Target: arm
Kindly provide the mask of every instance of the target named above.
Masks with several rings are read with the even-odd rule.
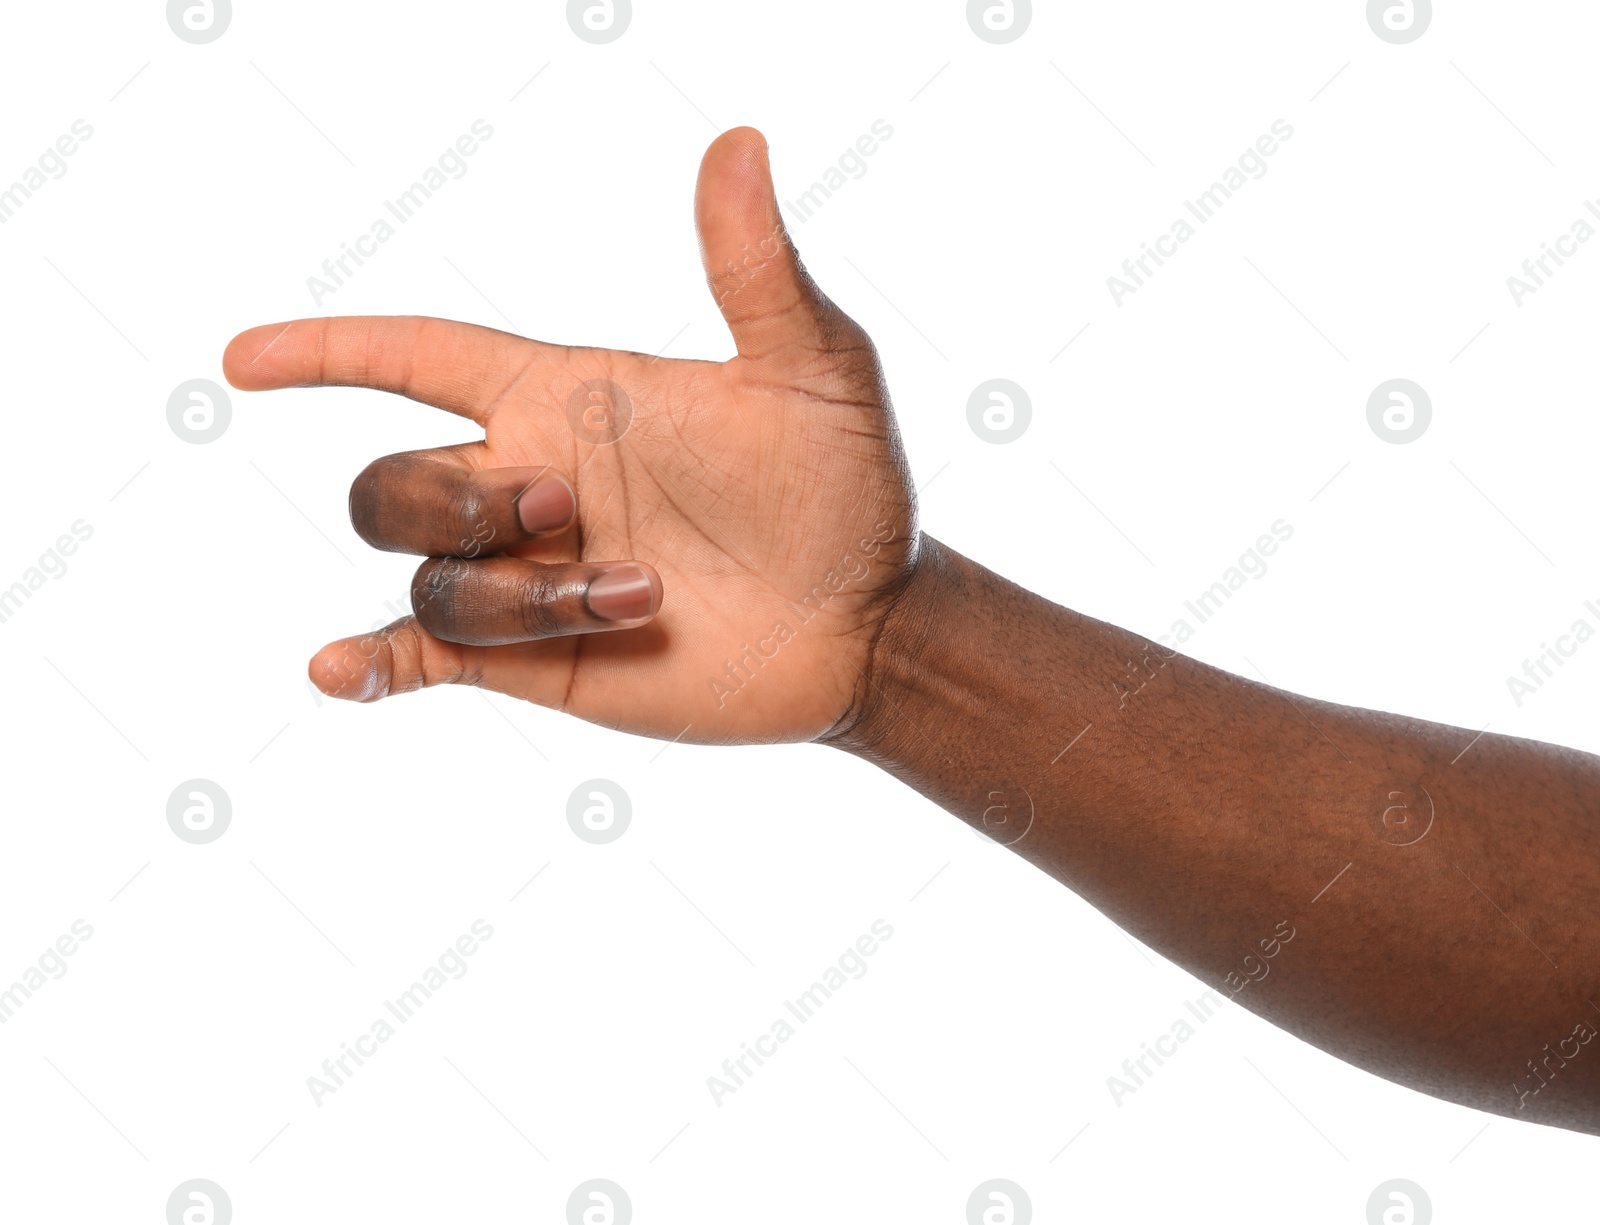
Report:
[[[1198,664],[1029,594],[923,536],[882,370],[869,337],[806,274],[783,227],[760,134],[737,128],[714,141],[701,166],[695,211],[709,286],[738,351],[723,363],[549,344],[465,324],[419,318],[311,319],[250,329],[229,343],[224,370],[241,390],[341,384],[397,392],[475,421],[482,440],[376,459],[355,480],[349,500],[354,528],[374,547],[421,556],[408,615],[378,633],[332,641],[311,660],[311,678],[327,694],[365,703],[439,684],[474,684],[632,733],[710,744],[826,741],[867,757],[1025,854],[1140,937],[1258,1013],[1345,1059],[1428,1092],[1513,1116],[1600,1132],[1600,987],[1596,911],[1600,896],[1600,766],[1582,754],[1487,735],[1464,754],[1468,733],[1299,699]]]
[[[1134,935],[1261,1016],[1340,1058],[1418,1090],[1491,1112],[1600,1134],[1600,964],[1600,759],[1549,745],[1486,734],[1465,753],[1473,732],[1300,698],[1188,659],[1033,595],[924,536],[912,580],[885,620],[858,703],[829,739],[885,769],[1050,872]]]

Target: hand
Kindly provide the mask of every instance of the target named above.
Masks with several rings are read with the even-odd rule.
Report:
[[[708,743],[812,740],[843,724],[864,695],[870,651],[883,619],[908,581],[918,555],[913,492],[875,351],[867,335],[814,285],[787,238],[773,193],[765,141],[754,129],[733,129],[711,144],[700,169],[695,211],[709,284],[734,338],[738,356],[720,364],[547,344],[480,327],[426,318],[320,318],[254,328],[232,339],[223,358],[227,379],[240,390],[340,384],[391,391],[472,419],[485,429],[484,442],[380,458],[357,477],[350,498],[354,527],[374,547],[426,556],[412,587],[414,613],[376,634],[330,643],[311,660],[310,675],[323,693],[365,702],[439,683],[476,684],[631,732]]]

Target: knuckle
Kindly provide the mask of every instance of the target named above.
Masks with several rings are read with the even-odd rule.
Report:
[[[350,521],[359,536],[372,547],[392,551],[473,557],[503,546],[488,544],[500,536],[505,525],[497,516],[494,495],[462,472],[438,462],[424,453],[401,453],[374,460],[355,477],[349,492]]]
[[[416,621],[404,622],[404,633],[396,637],[396,663],[394,675],[403,687],[394,690],[400,692],[443,685],[459,685],[478,686],[482,680],[481,652],[473,652],[452,644],[444,643],[426,634]],[[403,648],[403,667],[399,657]]]
[[[451,491],[443,516],[444,528],[450,535],[450,551],[469,558],[504,549],[505,512],[509,504],[503,496],[489,491],[470,479]]]
[[[385,630],[386,644],[390,652],[389,686],[384,696],[394,696],[414,691],[422,686],[423,678],[421,638],[417,630],[417,621],[398,623]]]
[[[561,595],[560,586],[547,571],[540,569],[522,578],[518,584],[515,600],[515,610],[521,630],[531,639],[559,636],[563,631],[563,622],[557,611],[557,602]]]
[[[455,537],[470,543],[474,534],[486,521],[486,517],[489,512],[489,502],[483,491],[467,481],[449,494],[443,517],[448,529]]]

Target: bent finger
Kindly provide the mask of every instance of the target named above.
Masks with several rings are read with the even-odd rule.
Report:
[[[354,480],[349,495],[350,517],[356,532],[369,544],[382,550],[430,556],[480,557],[566,529],[576,517],[576,496],[569,481],[548,466],[475,469],[458,452],[448,449],[395,454],[372,462]]]
[[[586,633],[633,628],[649,621],[662,606],[663,584],[653,568],[638,562],[546,564],[502,556],[473,561],[434,557],[422,564],[412,582],[412,605],[419,624],[430,634],[444,641],[473,646],[494,646]]]

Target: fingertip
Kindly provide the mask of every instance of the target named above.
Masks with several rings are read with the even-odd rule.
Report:
[[[763,132],[753,127],[747,126],[739,126],[723,132],[712,141],[711,149],[721,148],[736,155],[749,156],[757,154],[765,157],[770,149]]]
[[[277,323],[250,328],[236,335],[225,348],[222,366],[224,375],[230,385],[239,390],[265,390],[277,385],[270,375],[270,367],[263,364],[263,360],[293,324]]]
[[[315,687],[326,696],[354,702],[370,702],[387,695],[389,674],[382,662],[382,643],[374,636],[341,640],[327,645],[314,655],[308,665],[308,676]]]
[[[703,229],[720,213],[727,213],[742,221],[750,212],[763,217],[771,208],[771,173],[768,144],[763,134],[755,128],[741,127],[721,133],[708,146],[702,160],[696,191],[696,208]]]

